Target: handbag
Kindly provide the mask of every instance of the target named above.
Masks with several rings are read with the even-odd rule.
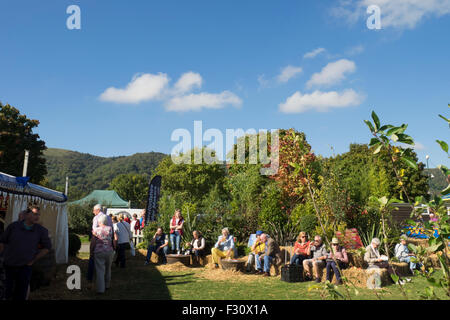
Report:
[[[130,250],[131,250],[130,252],[132,256],[135,256],[136,253],[134,245],[132,241],[129,242],[130,246]]]

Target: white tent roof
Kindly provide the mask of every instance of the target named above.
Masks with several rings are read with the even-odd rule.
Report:
[[[40,206],[44,216],[41,215],[42,225],[48,229],[52,237],[52,244],[55,250],[56,263],[68,263],[68,229],[67,206],[67,197],[63,193],[27,182],[27,178],[16,177],[0,172],[0,195],[4,200],[9,199],[6,223],[18,220],[19,212],[27,208],[30,203],[35,203]]]

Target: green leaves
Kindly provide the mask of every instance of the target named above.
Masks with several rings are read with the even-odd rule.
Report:
[[[404,156],[402,156],[401,159],[402,161],[412,168],[416,170],[418,170],[418,166],[416,162],[412,159],[408,157]]]
[[[376,113],[374,112],[376,111],[372,111],[372,118],[374,122],[375,126],[375,131],[378,132],[378,131],[381,126],[380,125],[380,121]]]
[[[443,150],[447,153],[449,152],[449,148],[448,144],[444,141],[438,140],[435,141],[441,146],[442,150]]]
[[[441,194],[444,196],[450,193],[450,184],[449,187],[448,185],[446,189],[445,187],[445,189],[441,191]]]
[[[391,274],[391,277],[395,284],[398,284],[399,280],[399,276],[395,275],[396,274]]]
[[[376,132],[374,127],[370,121],[366,120],[364,120],[364,121],[371,131],[373,133],[375,133]]]

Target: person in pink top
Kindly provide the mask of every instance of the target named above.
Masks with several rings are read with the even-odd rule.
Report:
[[[114,246],[117,246],[117,235],[113,231],[112,227],[109,226],[107,216],[103,215],[98,218],[98,227],[94,228],[93,235],[95,238],[93,246],[96,277],[96,285],[98,293],[103,293],[110,287],[111,275],[111,267],[114,253],[113,242],[112,240],[114,236]]]
[[[337,284],[342,284],[341,275],[339,271],[340,268],[341,270],[346,268],[348,264],[348,256],[346,251],[344,247],[340,246],[337,238],[333,238],[331,244],[332,247],[326,261],[326,279],[331,282],[334,271],[335,277],[336,275]],[[339,267],[336,266],[336,261]]]

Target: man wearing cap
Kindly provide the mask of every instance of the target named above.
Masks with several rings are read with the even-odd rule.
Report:
[[[407,238],[405,234],[400,237],[400,243],[399,243],[395,246],[395,250],[394,250],[396,258],[401,262],[405,262],[408,263],[411,271],[414,275],[414,270],[416,269],[417,265],[417,264],[411,261],[411,258],[415,258],[414,254],[410,253],[410,252],[407,246],[407,241],[406,243]],[[419,263],[419,267],[421,266]]]
[[[326,279],[331,282],[333,274],[333,272],[336,277],[337,285],[342,284],[341,275],[339,269],[345,269],[348,264],[348,256],[346,251],[344,247],[340,246],[337,238],[332,238],[330,254],[329,252],[326,262]]]
[[[251,248],[251,251],[248,258],[247,265],[247,272],[252,272],[252,268],[253,266],[256,272],[255,257],[256,255],[260,255],[264,253],[265,249],[265,243],[261,242],[260,236],[261,236],[263,232],[259,230],[260,231],[256,231],[256,239],[254,243]]]

